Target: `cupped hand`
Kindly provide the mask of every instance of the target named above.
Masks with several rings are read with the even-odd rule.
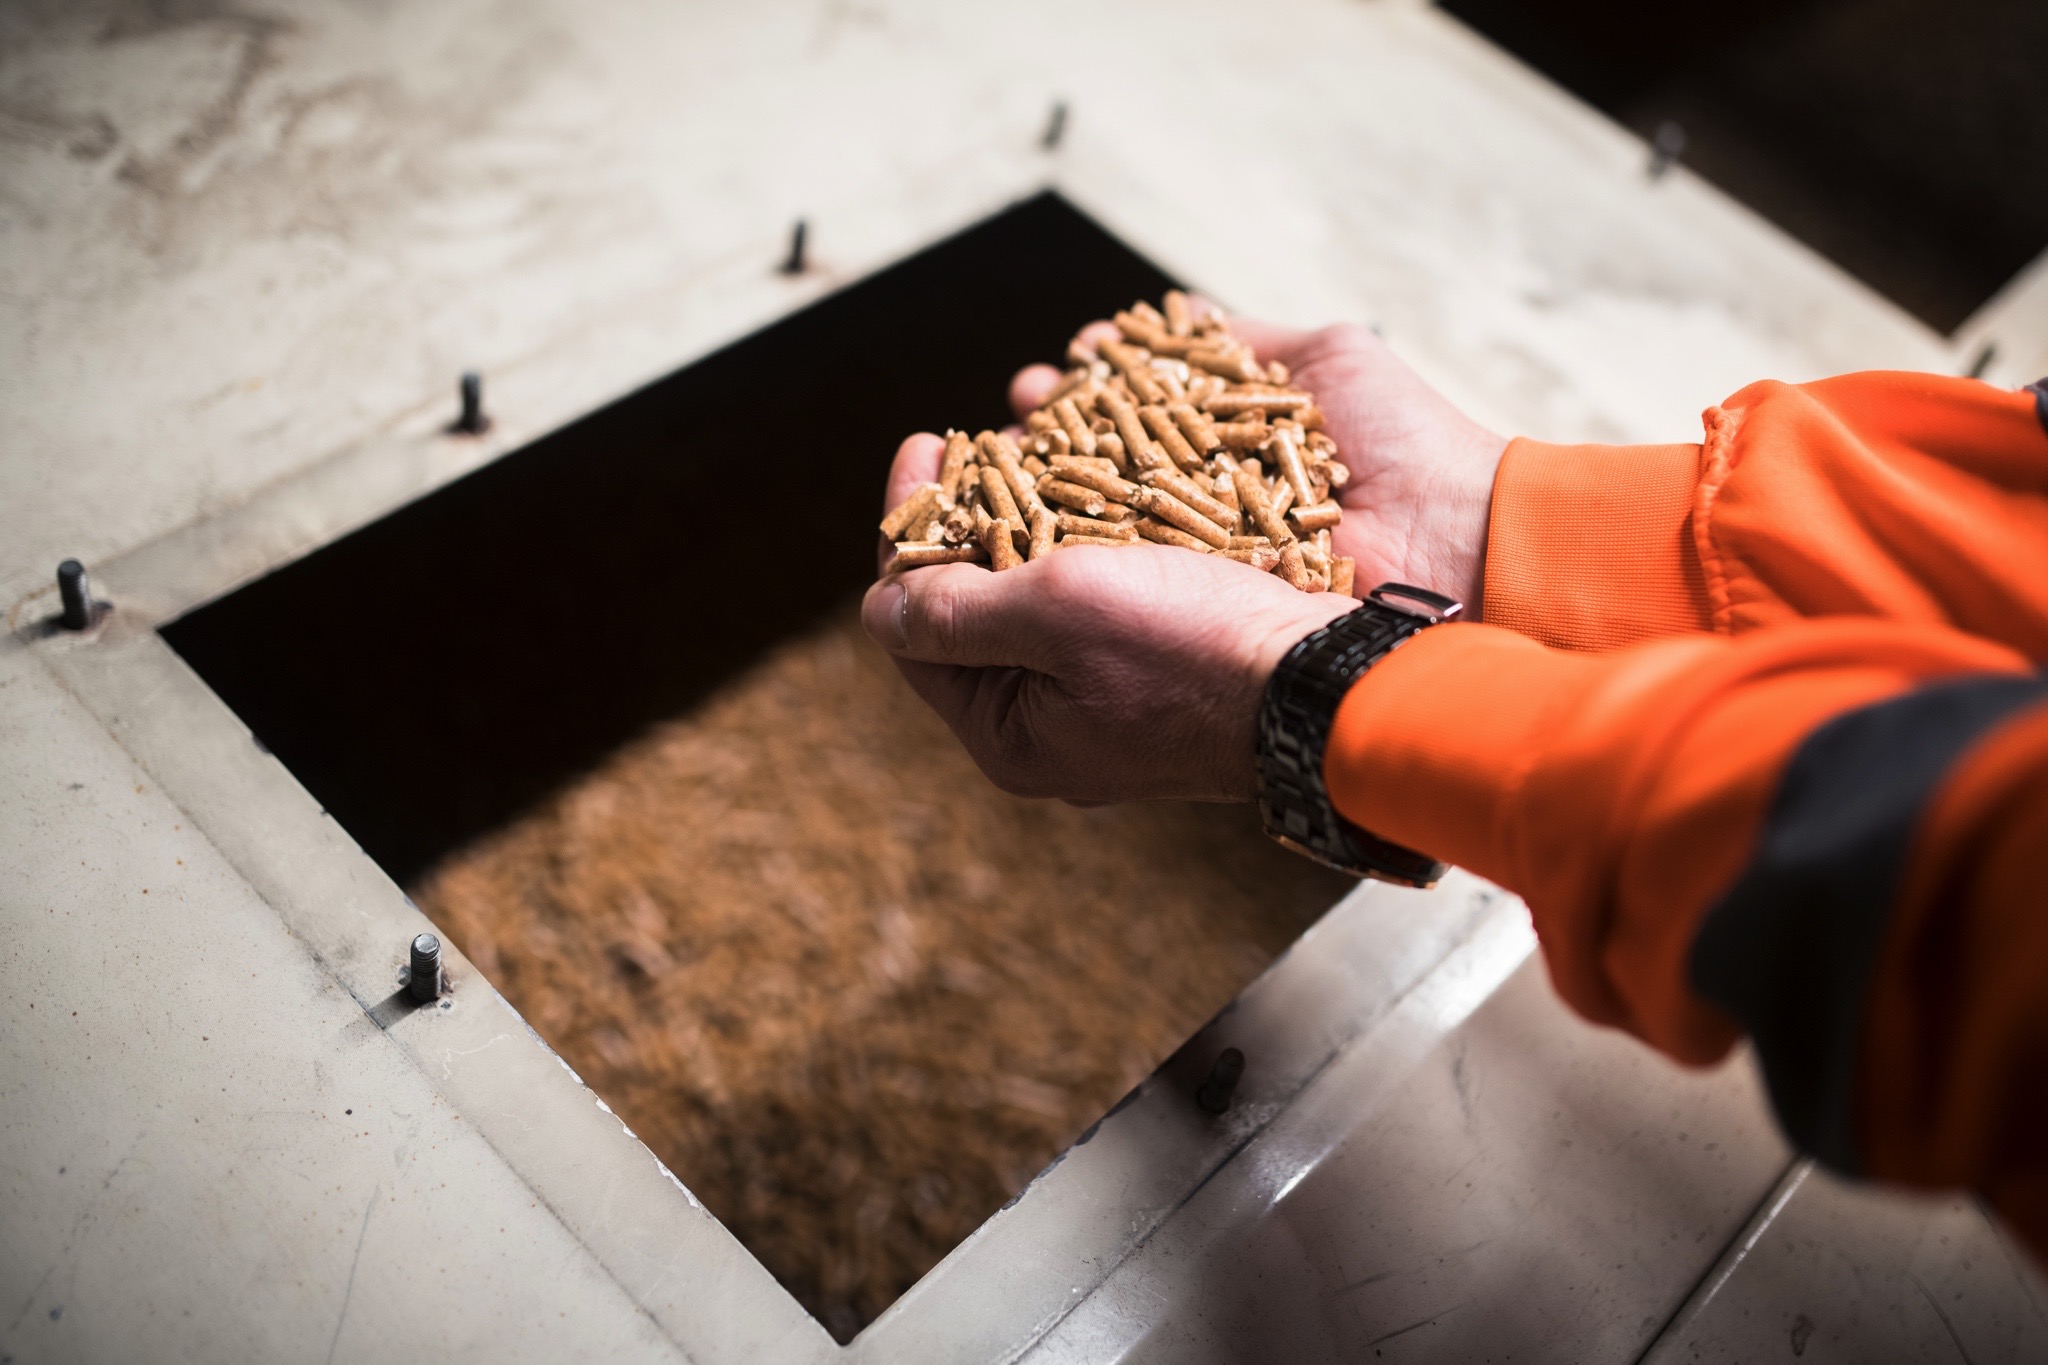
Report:
[[[1433,589],[1465,603],[1465,620],[1481,620],[1485,555],[1493,482],[1507,440],[1467,417],[1434,389],[1367,328],[1346,324],[1303,332],[1234,317],[1231,331],[1252,345],[1261,361],[1279,360],[1289,368],[1293,383],[1312,392],[1352,479],[1336,495],[1345,515],[1332,534],[1334,552],[1356,560],[1356,593],[1388,580]],[[1058,381],[1060,371],[1036,364],[1018,373],[1011,385],[1011,401],[1019,413],[1031,411]],[[1086,337],[1098,330],[1115,336],[1113,325],[1102,322],[1083,331]]]
[[[1245,800],[1255,793],[1255,721],[1261,692],[1279,658],[1300,638],[1356,603],[1336,595],[1299,593],[1277,577],[1227,559],[1148,544],[1120,548],[1074,547],[999,574],[967,564],[917,569],[885,579],[870,590],[863,605],[864,627],[896,660],[907,680],[953,729],[987,777],[1011,793],[1092,802],[1150,799]],[[934,436],[917,436],[904,443],[891,476],[891,497],[898,500],[936,470],[943,444]]]
[[[1149,544],[1117,548],[1075,546],[998,574],[967,564],[918,569],[883,579],[866,595],[862,623],[998,786],[1017,794],[1093,802],[1144,799],[1244,800],[1255,794],[1255,721],[1262,690],[1279,660],[1301,637],[1357,604],[1345,596],[1300,593],[1279,578],[1222,557]],[[1346,516],[1333,534],[1335,552],[1355,558],[1357,590],[1394,580],[1449,593],[1478,615],[1493,477],[1506,442],[1461,414],[1365,329],[1347,325],[1300,333],[1238,320],[1232,326],[1265,359],[1287,364],[1296,383],[1313,391],[1352,478],[1339,495]],[[937,472],[944,443],[920,434],[899,448],[885,500],[891,508]],[[1011,401],[1020,414],[1037,407],[1059,376],[1050,366],[1032,366],[1012,381]]]

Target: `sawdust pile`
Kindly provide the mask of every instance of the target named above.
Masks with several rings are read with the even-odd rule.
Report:
[[[1085,810],[998,793],[865,638],[851,609],[813,634],[794,640],[692,712],[649,733],[530,813],[447,859],[411,891],[424,909],[633,1130],[841,1341],[875,1317],[1222,1006],[1349,887],[1347,882],[1269,844],[1248,807],[1138,806]]]

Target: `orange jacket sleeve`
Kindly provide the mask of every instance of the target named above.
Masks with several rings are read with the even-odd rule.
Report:
[[[1941,624],[2012,644],[2034,660],[2048,659],[2048,452],[2041,387],[2014,393],[1970,380],[1920,374],[1868,372],[1797,386],[1773,382],[1753,384],[1704,414],[1705,438],[1701,444],[1631,447],[1549,445],[1524,439],[1511,442],[1496,480],[1485,580],[1485,619],[1566,649],[1606,649],[1675,632],[1708,630],[1731,634],[1823,615],[1864,615]]]
[[[1691,1062],[1709,1062],[1750,1033],[1788,1133],[1833,1165],[1875,1176],[1982,1190],[2044,1255],[2048,1248],[2048,965],[2048,684],[2036,670],[2048,647],[2048,439],[2034,396],[1926,376],[1855,376],[1802,387],[1756,385],[1709,413],[1702,446],[1627,449],[1514,445],[1498,479],[1488,569],[1488,622],[1427,630],[1368,672],[1337,712],[1324,772],[1337,809],[1364,828],[1499,880],[1528,900],[1556,986],[1574,1007]]]

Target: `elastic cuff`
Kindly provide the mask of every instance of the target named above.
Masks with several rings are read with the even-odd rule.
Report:
[[[1484,586],[1484,619],[1558,648],[1602,652],[1654,637],[1713,629],[1712,613],[1691,527],[1702,447],[1695,444],[1638,446],[1557,446],[1518,437],[1504,453],[1494,485]]]
[[[1549,651],[1521,634],[1484,625],[1449,624],[1422,631],[1376,664],[1339,704],[1325,752],[1324,779],[1333,804],[1346,819],[1376,835],[1510,885],[1516,881],[1510,816],[1528,766],[1544,749],[1556,717],[1582,694],[1591,659]]]

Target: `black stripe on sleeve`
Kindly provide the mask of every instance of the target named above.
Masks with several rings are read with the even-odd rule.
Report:
[[[1973,676],[1933,684],[1834,718],[1805,738],[1780,782],[1751,861],[1721,900],[1710,909],[1693,943],[1688,966],[1693,988],[1737,1018],[1753,1040],[1779,1120],[1794,1143],[1839,1170],[1857,1172],[1852,1093],[1868,982],[1891,915],[1920,813],[1954,763],[1997,723],[2032,703],[2048,700],[2048,679],[2038,676]]]

